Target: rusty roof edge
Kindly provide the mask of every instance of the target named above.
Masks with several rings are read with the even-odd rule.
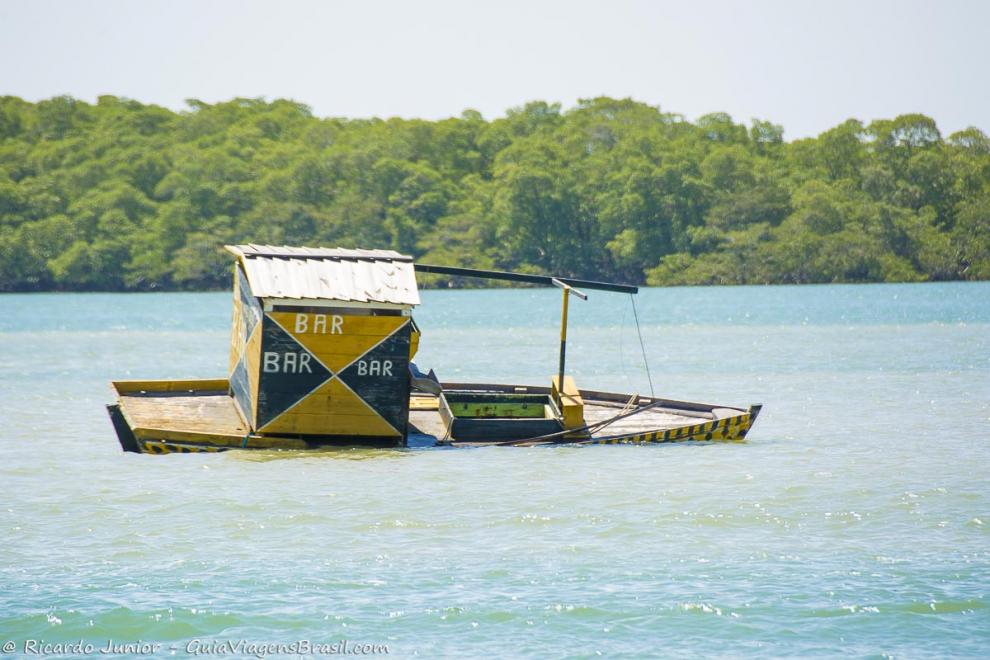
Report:
[[[244,244],[240,245],[224,245],[225,249],[240,259],[244,259],[256,257],[265,258],[313,260],[372,261],[389,261],[403,263],[413,263],[413,256],[404,255],[393,250],[371,250],[340,248],[314,248]],[[310,250],[308,253],[302,250]]]

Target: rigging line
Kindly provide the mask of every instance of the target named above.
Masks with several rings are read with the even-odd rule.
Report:
[[[630,299],[633,311],[644,363],[646,370],[650,386],[651,396],[655,398],[655,394],[650,369],[641,332],[635,300],[632,294],[630,294]]]

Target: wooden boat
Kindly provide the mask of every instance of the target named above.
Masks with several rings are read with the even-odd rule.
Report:
[[[205,380],[113,381],[116,402],[106,406],[123,450],[151,454],[224,451],[231,449],[296,450],[355,445],[394,447],[650,443],[744,440],[760,412],[759,404],[742,408],[579,389],[565,372],[567,309],[570,296],[588,297],[578,288],[636,293],[636,287],[601,282],[415,264],[396,252],[245,245],[227,247],[238,259],[234,276],[234,312],[229,377]],[[420,334],[410,312],[419,301],[414,272],[441,273],[463,277],[485,277],[556,285],[563,290],[559,370],[548,387],[478,383],[441,383],[432,372],[423,375],[412,362]]]

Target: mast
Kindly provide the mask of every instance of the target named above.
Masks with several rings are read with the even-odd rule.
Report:
[[[559,365],[557,386],[558,396],[561,400],[559,402],[562,408],[562,399],[564,390],[564,379],[566,351],[566,343],[569,300],[570,295],[575,295],[583,300],[587,300],[587,295],[556,278],[552,278],[553,285],[562,289],[563,293],[561,319],[560,347],[559,358]]]

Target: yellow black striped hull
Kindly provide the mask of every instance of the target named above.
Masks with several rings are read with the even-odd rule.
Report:
[[[737,416],[729,417],[704,423],[669,429],[589,439],[587,444],[627,444],[660,443],[695,441],[740,441],[744,440],[753,423],[755,415],[751,411]]]
[[[326,435],[293,435],[252,432],[229,392],[227,380],[196,381],[154,381],[113,383],[119,397],[117,403],[108,405],[109,414],[122,448],[129,452],[152,454],[219,452],[234,449],[265,450],[303,450],[331,446],[396,446],[394,438],[347,437],[326,429]],[[745,409],[686,402],[659,400],[605,392],[581,391],[586,409],[606,418],[639,406],[647,408],[631,422],[626,421],[582,437],[569,436],[546,440],[523,441],[516,444],[649,444],[710,441],[737,442],[745,439],[760,412],[760,405]],[[446,443],[458,446],[482,446],[488,444],[505,444],[505,438],[479,438],[470,442],[449,441],[449,431],[437,409],[437,398],[428,396],[414,396],[409,401],[410,435],[416,437],[420,447]],[[548,387],[479,384],[444,384],[445,388],[478,391],[547,393]]]

